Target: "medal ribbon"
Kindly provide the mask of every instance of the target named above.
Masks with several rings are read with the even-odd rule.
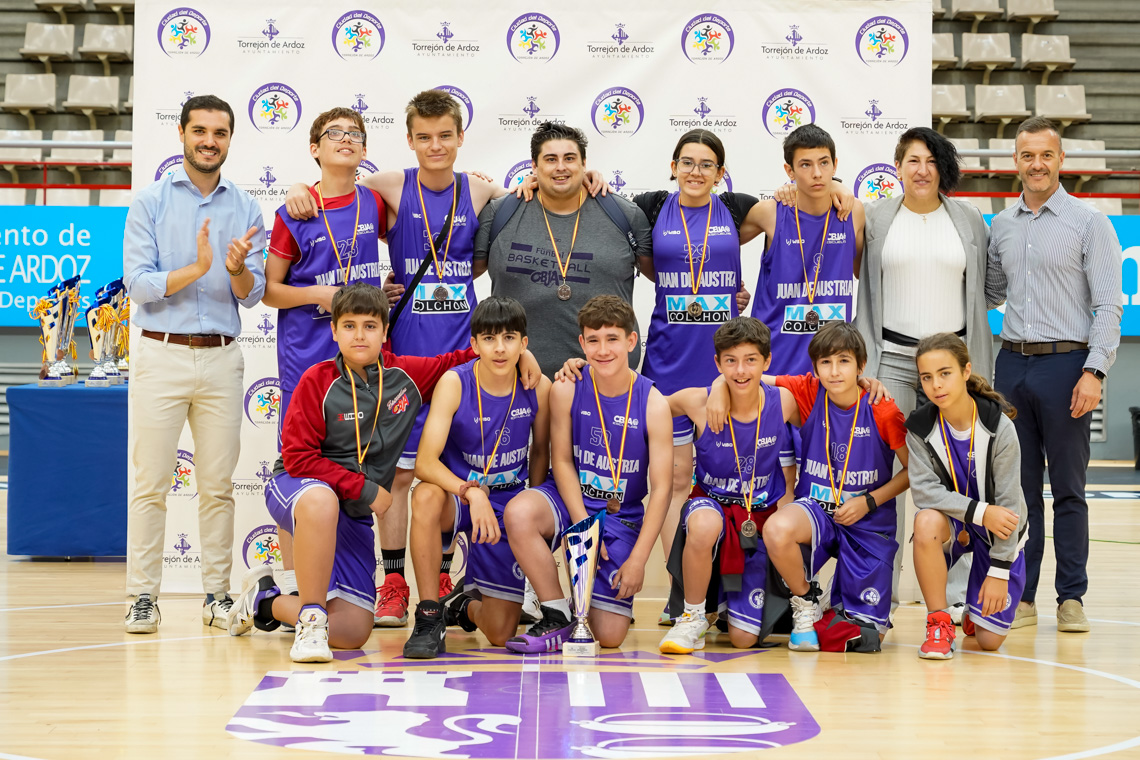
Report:
[[[549,221],[545,207],[539,202],[540,207],[543,209],[543,213],[548,233],[558,264],[563,284],[565,284],[566,276],[576,240],[580,218],[581,209],[585,199],[585,191],[581,190],[579,196],[579,205],[575,221],[570,249],[564,265],[562,260],[554,237],[550,226]]]
[[[824,248],[826,243],[831,209],[829,208],[825,217],[825,224],[821,241],[820,251],[813,282],[809,282],[804,251],[803,238],[800,226],[799,210],[797,205],[795,211],[796,225],[805,283],[809,304],[813,304],[821,268]]]
[[[481,444],[481,452],[484,458],[483,476],[481,485],[485,485],[494,459],[502,439],[512,411],[518,384],[517,378],[512,388],[511,397],[508,409],[505,415],[503,424],[492,451],[490,459],[486,458],[483,418],[482,392],[479,377],[479,371],[480,361],[476,361],[474,368],[474,375],[477,392],[477,396]]]
[[[764,394],[761,388],[759,395],[758,411],[756,421],[756,432],[754,448],[754,459],[746,501],[746,508],[748,512],[747,520],[751,521],[751,516],[755,484],[755,470],[758,458],[761,416],[764,405]],[[741,496],[745,497],[743,482],[743,471],[738,453],[732,417],[729,413],[729,429],[738,471],[741,481]]]
[[[976,402],[973,402],[973,409],[969,445],[962,489],[959,489],[954,463],[954,459],[946,429],[946,424],[941,411],[939,415],[940,427],[945,446],[954,488],[956,492],[966,495],[968,490],[969,462],[973,458],[974,446],[974,432],[976,427],[977,413]]]
[[[708,212],[699,268],[699,272],[694,276],[693,254],[691,245],[691,241],[683,206],[680,202],[680,197],[678,197],[678,203],[689,254],[688,261],[690,271],[692,295],[697,296],[700,283],[703,278],[703,271],[706,262],[707,244],[711,223],[712,198],[711,194],[707,206]]]
[[[343,267],[343,284],[347,286],[350,266],[356,250],[356,242],[359,229],[360,206],[358,194],[359,189],[354,186],[354,198],[353,202],[356,207],[356,213],[353,236],[350,250],[347,254],[347,263],[342,262],[337,241],[333,235],[327,216],[322,190],[318,181],[317,186],[318,196],[321,205],[322,217],[339,265]]]
[[[423,197],[423,186],[419,178],[419,170],[417,170],[417,187],[422,216],[428,239],[437,276],[442,285],[444,270],[449,253],[450,244],[454,227],[455,213],[459,191],[458,180],[453,178],[453,199],[450,216],[450,223],[442,263],[439,260]]]
[[[830,434],[831,426],[829,412],[829,395],[825,393],[825,443],[827,450],[826,456],[828,468],[829,480],[833,497],[837,505],[842,505],[842,487],[845,483],[851,454],[855,429],[857,425],[859,408],[861,403],[862,394],[857,401],[843,469],[839,483],[840,488],[837,492],[833,471],[830,444]]]
[[[377,426],[379,411],[382,402],[383,392],[383,369],[378,359],[377,364],[379,381],[376,409],[372,429],[369,435],[368,442],[361,451],[361,442],[357,396],[356,392],[355,373],[349,368],[349,375],[354,414],[354,423],[356,439],[356,445],[358,464],[358,469],[363,472],[362,464],[370,446]]]
[[[615,468],[609,441],[608,431],[606,427],[605,414],[602,408],[596,383],[591,372],[591,381],[602,426],[603,440],[607,454],[609,467],[613,480],[614,489],[624,498],[624,494],[620,488],[620,475],[622,470],[625,444],[632,398],[632,390],[636,374],[630,369],[630,382],[627,394],[627,402],[625,414],[623,421],[622,434],[617,464]]]

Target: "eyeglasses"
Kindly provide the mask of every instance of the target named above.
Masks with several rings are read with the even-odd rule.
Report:
[[[333,142],[342,142],[346,135],[352,143],[361,144],[365,143],[365,133],[356,130],[348,131],[338,128],[328,128],[318,138],[326,136]]]
[[[710,161],[704,161],[697,163],[688,158],[679,158],[676,163],[677,163],[679,173],[686,174],[692,173],[694,170],[698,170],[702,174],[713,174],[722,166]]]

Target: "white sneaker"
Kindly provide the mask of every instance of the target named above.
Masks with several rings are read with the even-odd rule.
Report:
[[[161,616],[156,599],[152,600],[150,594],[139,594],[127,611],[125,622],[125,629],[127,633],[136,633],[145,634],[156,633]]]
[[[528,578],[525,584],[524,599],[520,616],[520,623],[524,625],[531,625],[541,620],[542,614],[538,598]]]
[[[227,594],[220,596],[216,596],[212,602],[204,603],[202,610],[202,624],[209,627],[217,627],[223,629],[227,629],[227,618],[233,605],[233,599]]]
[[[792,594],[790,599],[793,618],[793,627],[789,641],[789,649],[795,651],[804,651],[815,652],[819,651],[819,643],[814,624],[822,618],[822,608],[817,600]]]
[[[965,602],[959,602],[950,606],[949,611],[950,616],[955,626],[961,626],[963,617],[965,610]]]
[[[237,601],[233,602],[225,622],[225,626],[231,636],[239,636],[247,632],[252,628],[262,593],[262,578],[269,578],[267,585],[272,589],[273,577],[273,568],[268,565],[258,565],[248,570],[243,576],[241,590]]]
[[[308,662],[330,662],[333,658],[328,642],[328,618],[326,612],[316,607],[307,607],[302,610],[296,626],[295,639],[290,651],[291,659],[295,662],[303,663]]]
[[[659,644],[659,648],[662,653],[683,654],[689,654],[696,650],[703,649],[705,645],[704,635],[709,630],[709,622],[703,613],[695,615],[685,612],[676,622]]]

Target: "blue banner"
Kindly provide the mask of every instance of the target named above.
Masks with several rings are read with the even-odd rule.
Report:
[[[0,326],[35,326],[28,313],[39,298],[46,296],[50,287],[63,280],[77,275],[81,277],[81,311],[90,306],[97,290],[105,284],[122,276],[122,249],[127,207],[72,207],[0,206]],[[81,317],[76,323],[85,327],[85,318]]]
[[[1123,313],[1121,329],[1122,335],[1129,336],[1140,335],[1140,268],[1140,216],[1108,216],[1115,229],[1123,250],[1122,267],[1122,289]],[[1004,315],[997,310],[991,310],[988,315],[990,324],[994,335],[1000,335]],[[994,215],[985,215],[986,222],[990,223]]]

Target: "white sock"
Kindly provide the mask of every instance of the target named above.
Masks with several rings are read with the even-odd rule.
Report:
[[[567,620],[571,619],[569,600],[564,598],[541,603],[541,605],[559,611],[566,616]]]
[[[694,617],[703,617],[704,613],[704,603],[702,602],[691,604],[686,601],[684,607],[684,613]]]
[[[287,595],[297,591],[298,589],[296,579],[295,570],[283,570],[275,574],[275,579],[278,586],[281,590],[282,594]]]

